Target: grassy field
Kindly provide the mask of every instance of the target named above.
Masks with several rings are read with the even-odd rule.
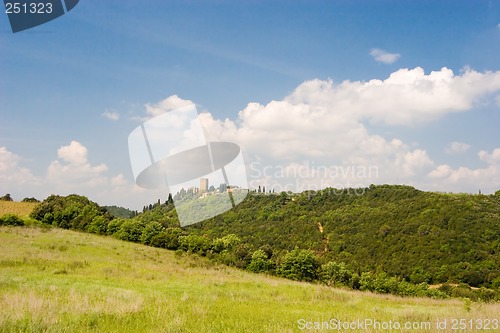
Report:
[[[436,300],[378,295],[331,288],[245,272],[223,266],[215,266],[205,259],[103,237],[58,229],[44,229],[20,227],[0,227],[0,332],[301,332],[339,331],[332,325],[314,330],[315,323],[338,319],[345,322],[371,320],[383,325],[409,324],[426,328],[407,330],[392,330],[400,332],[460,332],[452,329],[453,320],[465,319],[467,325],[478,326],[478,320],[500,319],[500,304],[471,303],[460,300]],[[345,332],[384,332],[389,330],[364,325],[361,329],[339,330]],[[447,320],[447,329],[437,330],[436,320]],[[494,331],[495,322],[489,322],[490,331]],[[483,331],[467,329],[461,332]]]
[[[9,213],[17,215],[21,217],[28,217],[34,208],[38,203],[23,202],[5,201],[0,200],[0,216]]]

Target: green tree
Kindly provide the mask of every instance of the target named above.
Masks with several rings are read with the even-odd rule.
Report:
[[[324,283],[328,285],[348,285],[352,277],[352,272],[347,268],[346,264],[342,262],[338,263],[334,261],[331,261],[321,266],[320,276],[320,280]]]
[[[5,194],[4,196],[0,197],[0,201],[13,201],[13,200],[10,194]]]
[[[125,222],[121,224],[120,229],[113,235],[119,239],[134,242],[139,242],[144,228],[142,224],[137,221],[133,220],[126,220]]]
[[[317,279],[318,273],[318,269],[320,265],[318,260],[315,255],[312,251],[295,248],[295,249],[287,253],[284,257],[277,271],[278,274],[282,276],[293,280],[312,281]]]
[[[86,226],[86,231],[92,233],[103,235],[107,233],[108,224],[108,220],[105,217],[101,216],[97,216],[93,218],[91,223]]]
[[[14,214],[6,214],[0,217],[0,225],[20,226],[22,226],[24,225],[24,221],[18,216]]]
[[[204,255],[210,248],[212,244],[209,238],[204,236],[192,235],[185,236],[179,236],[179,247],[183,250]]]
[[[252,255],[251,260],[247,268],[249,271],[257,273],[261,272],[265,272],[269,271],[273,268],[274,264],[272,260],[268,259],[268,256],[263,250],[259,249],[255,251],[254,251]]]
[[[158,222],[149,222],[144,228],[141,235],[140,240],[143,244],[147,245],[151,245],[151,242],[154,237],[159,234],[164,230],[164,227]]]
[[[179,236],[182,235],[182,229],[178,228],[168,228],[156,235],[152,238],[150,244],[155,247],[164,248],[171,250],[177,250],[180,245],[179,240]]]
[[[20,202],[25,202],[36,203],[40,202],[39,200],[33,197],[30,198],[26,197]]]

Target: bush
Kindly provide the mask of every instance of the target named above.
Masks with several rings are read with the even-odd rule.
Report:
[[[0,201],[13,201],[13,200],[10,194],[5,194],[4,196],[0,197]]]
[[[363,291],[372,291],[375,289],[374,284],[374,279],[371,273],[367,272],[363,272],[360,277],[359,284],[360,285],[359,289]]]
[[[476,291],[476,293],[479,299],[484,302],[490,302],[494,301],[497,297],[498,296],[496,292],[493,290],[482,287],[480,289]]]
[[[106,230],[107,235],[112,235],[116,233],[120,230],[121,226],[125,221],[126,220],[120,219],[115,219],[111,221],[110,221],[107,226],[107,232]]]
[[[93,218],[91,223],[86,226],[86,231],[92,233],[103,235],[106,234],[108,225],[108,221],[102,216],[97,216]]]
[[[151,239],[150,245],[156,247],[163,248],[171,250],[177,250],[180,244],[179,241],[179,237],[182,233],[182,229],[178,228],[169,228],[163,231],[156,235]]]
[[[153,238],[164,230],[164,227],[158,222],[149,222],[145,227],[142,232],[140,239],[141,242],[146,245],[151,245],[151,242]]]
[[[220,253],[225,250],[230,251],[232,251],[235,247],[241,243],[241,241],[239,237],[233,234],[230,234],[223,237],[214,239],[212,242],[212,247],[211,245],[212,250],[216,253]]]
[[[210,240],[207,237],[195,235],[190,235],[186,236],[179,236],[179,246],[182,250],[200,254],[205,255],[212,245]]]
[[[315,255],[312,251],[308,250],[303,250],[296,248],[292,251],[287,253],[284,257],[282,262],[277,271],[278,275],[294,280],[308,281],[312,281],[317,279],[318,274],[319,262]]]
[[[23,202],[36,203],[40,202],[40,201],[33,197],[30,198],[26,197],[20,202]]]
[[[344,262],[338,263],[334,261],[331,261],[321,266],[320,276],[320,280],[324,283],[330,286],[333,285],[349,285],[352,276],[352,272],[347,269],[347,268]]]
[[[460,285],[460,286],[453,288],[452,293],[451,291],[451,296],[455,298],[467,298],[473,301],[477,301],[477,295],[469,288],[465,286]]]
[[[12,214],[6,214],[1,217],[0,218],[0,225],[20,226],[24,226],[24,221],[19,216]]]
[[[144,228],[139,222],[133,220],[129,220],[127,221],[126,221],[121,225],[119,230],[114,235],[119,239],[134,242],[139,242]]]
[[[274,264],[272,260],[268,259],[268,255],[262,250],[260,249],[253,252],[250,263],[247,267],[248,270],[255,273],[264,272],[270,271],[273,268]]]

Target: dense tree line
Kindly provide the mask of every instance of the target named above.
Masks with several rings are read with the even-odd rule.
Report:
[[[423,192],[407,186],[392,186],[382,185],[362,189],[326,190],[296,194],[287,193],[273,194],[251,194],[235,209],[195,225],[181,229],[172,203],[167,200],[162,204],[158,201],[133,218],[115,218],[105,209],[83,197],[74,195],[65,197],[51,196],[38,205],[31,216],[43,223],[115,237],[120,239],[168,249],[196,253],[218,262],[255,272],[262,272],[304,281],[318,281],[326,284],[400,295],[424,295],[436,297],[452,296],[486,300],[499,299],[500,275],[500,191],[493,195],[452,194]],[[440,288],[428,288],[432,284],[440,284]]]

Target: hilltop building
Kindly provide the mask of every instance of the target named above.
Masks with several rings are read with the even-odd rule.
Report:
[[[209,184],[209,182],[207,178],[201,178],[200,181],[200,188],[199,193],[202,194],[208,192]]]

